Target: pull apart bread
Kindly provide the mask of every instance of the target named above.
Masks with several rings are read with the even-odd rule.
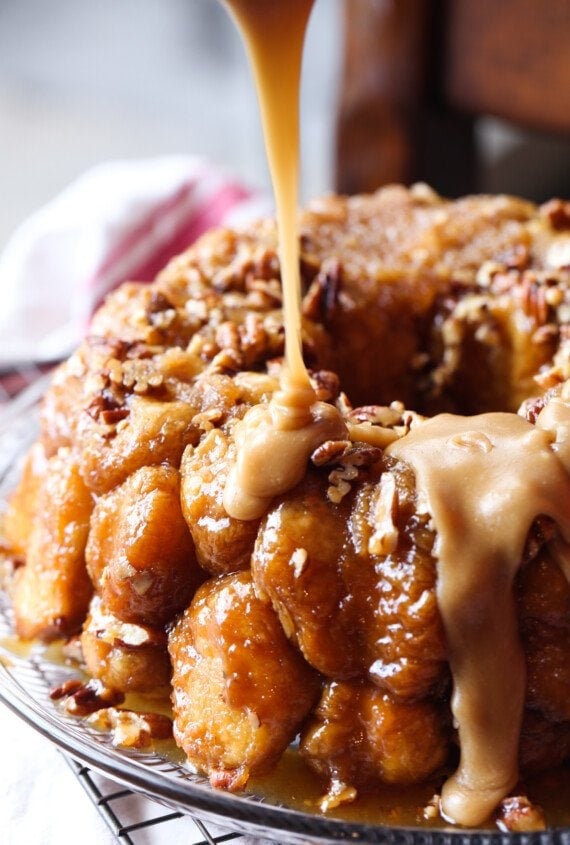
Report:
[[[127,283],[111,294],[94,317],[87,340],[57,371],[41,408],[41,434],[30,451],[4,520],[5,543],[16,564],[10,586],[18,635],[47,641],[79,633],[89,675],[120,691],[172,692],[175,738],[192,764],[217,786],[241,790],[251,775],[269,771],[299,732],[301,754],[323,778],[331,806],[376,783],[408,784],[450,773],[467,754],[453,718],[452,631],[443,623],[438,600],[440,536],[414,467],[397,447],[435,415],[507,412],[532,432],[545,409],[570,405],[570,205],[556,200],[541,207],[507,196],[475,196],[447,202],[421,184],[408,190],[394,185],[369,196],[329,197],[309,205],[300,220],[304,356],[319,400],[337,405],[346,423],[346,439],[327,441],[314,450],[301,483],[273,501],[262,518],[243,522],[227,515],[221,497],[236,456],[235,429],[249,407],[268,402],[279,386],[284,340],[275,224],[265,220],[241,231],[214,230],[169,264],[152,285]],[[523,650],[524,711],[517,725],[517,763],[523,775],[570,759],[570,589],[565,555],[570,499],[562,497],[556,512],[530,512],[506,594],[515,611],[516,638]],[[466,617],[477,617],[483,583],[462,595]],[[564,424],[548,429],[553,448],[569,436]],[[467,463],[463,486],[472,486]]]

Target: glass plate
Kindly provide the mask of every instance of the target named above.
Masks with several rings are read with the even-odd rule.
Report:
[[[207,780],[158,752],[143,752],[113,747],[109,736],[66,714],[49,697],[49,689],[78,674],[73,670],[50,660],[38,647],[23,655],[5,650],[0,663],[0,700],[36,730],[76,759],[107,776],[170,807],[242,833],[266,837],[284,845],[349,842],[364,845],[387,843],[394,845],[512,845],[570,845],[570,828],[559,828],[540,833],[509,834],[498,831],[465,831],[359,824],[290,809],[256,795],[244,794],[234,795],[212,789]],[[20,406],[18,413],[0,417],[0,513],[19,473],[23,455],[37,433],[37,420],[32,409]],[[13,630],[10,607],[5,595],[0,592],[0,640],[11,637]]]

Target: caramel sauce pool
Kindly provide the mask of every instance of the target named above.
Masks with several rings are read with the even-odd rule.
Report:
[[[287,750],[273,772],[263,777],[251,777],[247,792],[292,809],[360,824],[414,827],[440,829],[446,824],[439,816],[429,820],[424,817],[423,810],[435,793],[441,789],[441,782],[433,781],[413,786],[401,787],[386,785],[361,793],[353,804],[344,804],[323,814],[318,807],[323,792],[322,783],[292,748]],[[550,827],[570,826],[570,767],[566,766],[525,780],[526,794],[544,809]],[[478,827],[496,832],[497,828],[493,819],[489,818]],[[447,829],[457,831],[456,826]]]

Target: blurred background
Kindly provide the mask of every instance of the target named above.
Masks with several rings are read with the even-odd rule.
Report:
[[[566,0],[501,0],[451,0],[345,0],[317,0],[307,39],[302,103],[303,165],[302,194],[304,200],[337,186],[346,191],[371,189],[390,179],[430,178],[437,189],[452,194],[468,189],[517,192],[539,200],[554,193],[570,195],[570,49],[570,3]],[[19,222],[93,164],[109,159],[141,157],[172,153],[198,153],[229,167],[246,185],[269,188],[256,103],[242,45],[226,10],[215,0],[48,0],[0,0],[0,248]],[[509,79],[514,67],[518,91],[526,91],[524,73],[542,74],[538,100],[550,102],[564,120],[552,123],[545,134],[531,120],[529,129],[501,119],[502,106],[519,102],[495,83]],[[477,38],[473,56],[483,55],[484,66],[499,100],[487,112],[484,99],[476,100],[477,79],[470,65],[450,94],[460,112],[467,92],[469,117],[446,123],[441,96],[434,87],[448,71],[439,57],[450,58],[453,70]],[[425,166],[409,148],[418,139],[439,156],[439,170]],[[543,41],[552,32],[567,46],[558,67],[551,64],[555,51]],[[498,9],[509,18],[492,24],[495,41],[489,44],[481,27]],[[522,22],[525,9],[532,17],[528,44]],[[452,139],[467,154],[456,159],[450,152]],[[536,25],[537,11],[549,27],[548,33]],[[519,51],[509,65],[505,45]],[[566,75],[562,88],[554,77],[554,71]],[[450,179],[459,172],[478,179]],[[343,112],[337,125],[338,102]]]
[[[0,248],[18,223],[91,165],[107,159],[141,157],[174,153],[204,155],[230,168],[246,184],[267,189],[269,185],[255,97],[243,48],[236,29],[226,10],[215,0],[95,0],[89,3],[67,0],[0,0]],[[331,185],[333,127],[340,51],[340,1],[318,0],[312,19],[306,45],[306,70],[303,86],[303,194],[305,198],[322,192]]]

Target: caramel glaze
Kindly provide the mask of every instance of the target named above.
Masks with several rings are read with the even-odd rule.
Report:
[[[458,770],[442,788],[441,813],[451,821],[468,826],[478,826],[518,781],[517,754],[525,691],[525,664],[519,633],[512,585],[521,560],[526,537],[534,519],[543,513],[556,521],[562,536],[559,547],[570,541],[570,443],[565,436],[570,424],[570,405],[555,398],[540,414],[535,426],[515,414],[495,413],[469,417],[442,414],[417,426],[407,436],[389,446],[386,452],[410,465],[415,472],[419,500],[432,517],[438,534],[437,548],[438,568],[437,598],[446,634],[453,683],[452,710],[459,733],[461,755]]]
[[[347,438],[347,430],[338,412],[333,406],[318,402],[302,357],[299,261],[299,248],[297,232],[297,190],[299,163],[299,90],[305,30],[314,0],[288,0],[284,3],[273,0],[224,0],[236,20],[247,46],[257,88],[269,164],[276,202],[285,320],[285,366],[278,391],[268,405],[251,408],[236,430],[237,462],[229,476],[224,495],[224,507],[230,516],[245,520],[256,519],[263,515],[272,499],[296,485],[303,478],[309,456],[315,448],[326,440]]]

